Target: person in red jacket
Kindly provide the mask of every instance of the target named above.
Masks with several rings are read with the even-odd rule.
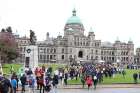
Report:
[[[88,84],[88,91],[91,85],[92,87],[93,81],[91,76],[87,76],[86,81],[87,86]]]

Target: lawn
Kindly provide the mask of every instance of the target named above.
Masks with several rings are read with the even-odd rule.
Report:
[[[12,65],[15,73],[16,71],[18,74],[18,72],[21,67],[23,67],[23,65],[21,64],[3,64],[3,66],[2,66],[4,74],[10,74],[11,72],[10,71]],[[52,67],[53,72],[54,71],[59,68],[63,67],[65,66],[61,64],[39,64],[40,67],[43,65],[46,67]]]
[[[127,68],[125,78],[123,78],[122,74],[116,74],[114,78],[108,78],[110,77],[106,78],[104,77],[102,84],[107,84],[120,83],[134,83],[133,77],[133,73],[134,73],[138,72],[136,73],[140,72],[140,70],[128,70]],[[68,84],[81,84],[80,78],[77,79],[79,80],[72,79],[74,80],[70,80],[69,79]],[[140,79],[138,79],[138,83],[140,83]]]
[[[104,78],[103,84],[104,82],[104,84],[117,83],[133,83],[134,82],[133,78],[133,74],[136,73],[140,72],[140,70],[128,70],[127,68],[125,77],[124,79],[122,74],[116,74],[115,78],[110,78],[112,79],[108,78]],[[140,84],[140,79],[138,81]]]
[[[108,78],[110,77],[106,78],[104,76],[104,79],[102,83],[102,84],[106,84],[121,83],[133,83],[134,82],[133,77],[133,73],[137,73],[140,72],[140,70],[130,70],[126,69],[126,74],[124,79],[122,75],[123,74],[116,74],[114,78]],[[3,72],[6,74],[10,74],[10,67],[13,66],[14,70],[14,71],[18,73],[19,69],[20,68],[24,66],[21,64],[5,64],[1,67],[3,67]],[[47,67],[52,67],[52,69],[53,71],[57,69],[65,66],[66,65],[58,64],[44,64],[46,68]],[[81,84],[81,81],[79,77],[78,80],[72,79],[74,80],[70,80],[69,79],[68,84]],[[40,68],[43,64],[39,64]],[[138,83],[140,83],[140,79],[139,78]]]
[[[11,66],[13,66],[14,72],[18,72],[19,68],[23,66],[22,64],[3,64],[2,66],[4,74],[10,74],[11,72],[10,73]]]

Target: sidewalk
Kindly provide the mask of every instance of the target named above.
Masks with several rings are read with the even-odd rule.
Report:
[[[109,85],[105,84],[107,85],[103,84],[99,84],[98,86],[97,84],[97,88],[140,88],[140,84],[107,84]],[[63,89],[83,89],[82,86],[83,85],[70,85],[64,86],[60,85],[62,86],[58,86],[58,88]],[[87,85],[85,85],[85,88],[87,88]]]
[[[99,84],[98,83],[97,88],[140,88],[140,84]],[[56,88],[61,89],[83,89],[82,85],[70,85],[64,86],[66,85],[62,86],[64,85],[58,85],[58,87]],[[21,91],[21,87],[20,86],[17,90],[17,91]],[[26,87],[26,91],[28,91],[28,87]],[[87,86],[86,84],[84,88],[87,88]],[[93,86],[92,85],[92,87],[93,87]],[[36,91],[36,88],[35,89]]]

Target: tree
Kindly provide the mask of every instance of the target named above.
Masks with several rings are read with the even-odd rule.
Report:
[[[12,33],[12,29],[10,26],[5,29],[7,30],[3,29],[1,30],[0,35],[0,51],[1,59],[2,63],[11,63],[12,61],[13,60],[17,58],[18,56],[17,45],[14,35]]]
[[[6,29],[2,28],[1,32],[5,32],[5,30]]]
[[[10,25],[9,27],[6,28],[6,31],[12,33],[12,29]]]

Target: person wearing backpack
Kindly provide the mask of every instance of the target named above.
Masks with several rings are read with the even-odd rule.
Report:
[[[51,89],[50,80],[48,76],[46,76],[45,80],[45,84],[44,88],[47,93],[50,92]]]
[[[26,74],[23,74],[20,79],[22,86],[22,92],[25,92],[25,87],[27,79],[25,75]]]
[[[3,77],[1,71],[0,73],[0,93],[13,93],[12,85],[11,84],[9,79],[7,79],[4,75]]]

